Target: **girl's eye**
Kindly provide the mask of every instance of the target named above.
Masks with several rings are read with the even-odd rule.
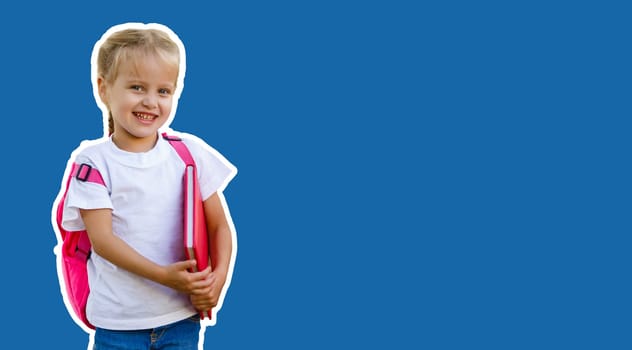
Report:
[[[143,87],[142,89],[142,86],[138,85],[134,85],[130,87],[132,88],[130,89],[137,91],[142,91]]]
[[[170,90],[166,89],[159,89],[159,93],[162,95],[168,95],[172,92]]]

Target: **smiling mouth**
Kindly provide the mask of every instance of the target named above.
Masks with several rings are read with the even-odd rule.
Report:
[[[156,115],[138,112],[133,112],[134,115],[139,119],[145,121],[150,121],[155,119],[159,116]]]

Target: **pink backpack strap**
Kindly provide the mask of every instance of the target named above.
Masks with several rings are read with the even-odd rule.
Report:
[[[70,178],[75,177],[80,181],[86,182],[98,183],[96,184],[106,185],[99,171],[91,166],[84,163],[80,164],[76,163],[73,163],[71,170]]]
[[[162,137],[172,145],[180,157],[184,162],[187,166],[190,165],[195,166],[194,160],[190,152],[180,137],[164,134],[163,132]]]
[[[62,227],[63,211],[65,199],[69,188],[71,179],[75,177],[80,181],[86,181],[99,184],[105,186],[105,183],[99,171],[87,164],[83,163],[81,164],[77,163],[73,163],[71,169],[70,176],[68,176],[64,194],[58,206],[56,216],[57,224],[63,240],[65,240],[66,234],[66,230]],[[78,241],[79,250],[87,256],[89,255],[90,247],[90,243],[86,236]]]

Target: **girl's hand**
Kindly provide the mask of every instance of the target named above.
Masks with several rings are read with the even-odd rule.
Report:
[[[208,282],[208,286],[194,290],[190,295],[190,299],[194,307],[199,311],[209,311],[218,304],[220,294],[224,285],[225,281],[220,278],[216,273],[211,272],[206,279],[206,282]]]
[[[189,272],[196,264],[195,260],[180,261],[165,267],[164,279],[160,283],[181,292],[188,294],[195,293],[193,291],[209,289],[212,282],[208,278],[211,273],[211,267],[199,272]]]

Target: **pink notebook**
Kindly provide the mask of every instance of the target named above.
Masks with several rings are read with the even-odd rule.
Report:
[[[185,169],[184,182],[184,239],[185,251],[188,259],[195,259],[197,262],[197,266],[192,272],[200,271],[205,269],[210,265],[209,254],[209,245],[203,203],[198,185],[197,176],[195,167],[191,165],[187,165]],[[210,311],[208,312],[200,312],[201,318],[211,318]]]

